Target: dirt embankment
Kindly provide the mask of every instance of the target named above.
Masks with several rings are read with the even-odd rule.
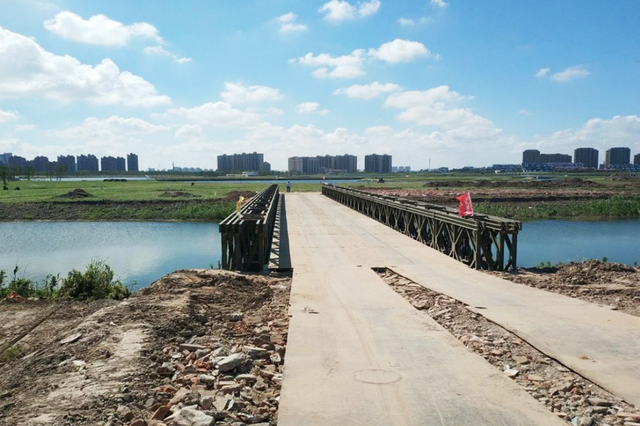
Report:
[[[0,305],[0,345],[21,336],[46,315],[45,319],[0,356],[0,425],[166,425],[189,418],[196,418],[219,425],[275,424],[287,338],[290,279],[285,277],[246,276],[229,272],[208,270],[185,270],[170,274],[124,302],[61,303],[23,301],[19,302],[3,301]]]
[[[622,311],[631,315],[640,316],[640,268],[617,263],[601,262],[597,260],[583,262],[573,263],[557,267],[542,269],[519,269],[514,272],[488,272],[503,278],[518,283],[562,294],[598,304],[609,306],[613,309]]]

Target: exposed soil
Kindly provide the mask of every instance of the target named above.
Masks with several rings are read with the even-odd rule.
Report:
[[[128,425],[137,419],[160,426],[188,416],[195,416],[216,421],[216,425],[276,424],[288,325],[289,278],[245,275],[213,270],[183,270],[170,274],[123,302],[104,301],[94,302],[3,301],[0,305],[0,344],[28,330],[45,316],[50,315],[9,350],[0,355],[0,425]]]
[[[550,180],[502,181],[475,180],[471,181],[431,181],[424,184],[425,187],[456,187],[493,188],[524,188],[528,189],[551,188],[576,188],[574,187],[601,188],[605,185],[589,180],[574,177],[564,179]]]
[[[185,206],[209,206],[213,204],[229,203],[227,199],[201,200],[186,200],[178,199],[174,200],[128,201],[117,202],[101,200],[86,200],[67,202],[60,201],[20,203],[0,203],[0,221],[41,220],[83,220],[85,212],[89,209],[99,209],[114,220],[132,220],[131,216],[125,214],[122,218],[123,209],[128,210],[148,209],[157,210],[172,209]]]
[[[183,191],[164,191],[159,195],[160,197],[185,198],[192,198],[201,197],[198,195]]]
[[[511,281],[577,298],[583,300],[608,306],[614,309],[636,316],[640,316],[640,268],[617,263],[601,262],[597,260],[591,260],[586,262],[572,263],[557,267],[542,269],[531,268],[527,269],[521,268],[513,272],[487,272]]]
[[[548,357],[510,332],[468,309],[465,304],[424,287],[387,269],[377,271],[382,279],[407,300],[417,309],[427,314],[463,343],[470,350],[480,355],[504,374],[516,381],[520,386],[552,412],[572,425],[592,426],[599,425],[632,425],[640,421],[640,410],[585,379],[554,360]]]
[[[69,192],[61,195],[56,198],[69,198],[73,199],[84,198],[92,197],[94,196],[87,192],[83,189],[76,189],[74,190]]]

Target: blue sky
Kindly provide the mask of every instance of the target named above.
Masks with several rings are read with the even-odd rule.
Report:
[[[406,1],[371,0],[355,1],[190,1],[126,0],[96,1],[0,0],[0,151],[31,158],[37,155],[87,154],[124,156],[129,152],[139,153],[141,167],[168,168],[172,165],[215,168],[218,154],[251,151],[263,152],[274,169],[285,169],[287,156],[356,153],[362,168],[365,153],[392,153],[395,165],[408,165],[415,169],[431,167],[519,163],[522,149],[537,148],[545,152],[572,153],[575,148],[589,145],[603,151],[613,146],[630,146],[633,154],[640,152],[640,2],[635,0],[515,1],[426,0]]]

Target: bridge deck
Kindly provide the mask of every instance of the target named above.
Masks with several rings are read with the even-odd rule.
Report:
[[[287,214],[292,263],[294,270],[291,304],[292,315],[288,341],[287,358],[278,422],[280,426],[437,425],[539,425],[551,426],[565,424],[479,356],[473,354],[429,317],[415,309],[383,282],[370,268],[378,266],[419,265],[436,258],[426,256],[430,249],[376,222],[318,194],[287,194]]]

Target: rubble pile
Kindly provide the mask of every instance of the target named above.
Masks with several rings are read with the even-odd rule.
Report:
[[[633,426],[640,425],[640,410],[583,378],[556,361],[548,357],[510,332],[469,310],[466,305],[456,300],[430,290],[389,270],[380,270],[379,274],[394,290],[410,302],[415,308],[425,312],[459,340],[470,350],[480,355],[510,378],[514,380],[527,392],[559,417],[564,419],[573,426]]]
[[[571,263],[556,267],[541,269],[533,268],[525,269],[521,268],[514,272],[487,272],[505,279],[518,283],[599,304],[636,316],[640,316],[640,268],[612,262],[602,262],[595,259],[583,262]]]

